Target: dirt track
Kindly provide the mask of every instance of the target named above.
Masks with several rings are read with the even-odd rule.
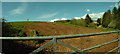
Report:
[[[24,26],[24,28],[28,36],[30,36],[30,31],[32,30],[36,30],[43,34],[43,35],[48,36],[61,35],[65,35],[78,34],[82,34],[93,33],[102,32],[102,31],[94,29],[79,28],[66,25],[52,23],[42,22],[40,23],[36,23],[29,25]],[[79,49],[80,50],[88,48],[94,46],[108,42],[113,40],[117,39],[117,34],[107,34],[105,35],[101,35],[86,37],[71,38],[69,39],[61,39],[61,41],[65,42],[65,43],[70,45],[74,47]],[[117,42],[113,43],[112,43],[101,47],[86,51],[89,52],[107,52],[112,49],[118,46]],[[57,52],[72,52],[74,51],[70,49],[63,46],[59,44],[57,44]],[[37,45],[33,44],[29,44],[29,42],[25,42],[25,43],[34,47],[34,46],[38,47],[44,44],[44,43],[40,45],[38,43]],[[48,47],[47,47],[45,51],[52,51],[52,47],[51,47],[53,45],[51,45]],[[116,50],[112,52],[117,52],[117,50]],[[45,44],[47,42],[46,40]]]

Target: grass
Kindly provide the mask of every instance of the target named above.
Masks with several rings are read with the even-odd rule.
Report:
[[[72,25],[74,24],[66,23],[56,22],[52,22],[50,23],[55,23],[60,24],[69,25],[75,27],[85,28],[89,28],[87,27],[76,25]]]
[[[71,24],[67,22],[68,23],[55,22],[51,22],[49,23],[54,23],[67,25],[75,27],[83,28],[88,29],[96,29],[107,32],[110,31],[116,31],[116,29],[110,28],[99,28],[87,27],[76,25]],[[38,22],[42,22],[40,21],[21,21],[17,22],[6,22],[9,23],[13,26],[19,29],[22,29],[24,25],[27,25]],[[44,21],[43,20],[43,22],[44,22]]]
[[[12,27],[17,28],[17,29],[23,30],[23,28],[25,25],[29,25],[35,23],[36,21],[20,21],[20,22],[7,22],[8,24],[12,25]],[[37,22],[38,22],[38,21]]]
[[[6,22],[10,24],[15,28],[19,30],[23,30],[23,26],[32,24],[38,22],[42,22],[40,21],[21,21],[17,22]],[[87,27],[76,25],[71,24],[68,22],[64,23],[58,22],[51,22],[49,23],[54,23],[67,25],[75,27],[81,28],[85,29],[83,28],[88,29],[96,29],[107,32],[112,31],[116,31],[116,29],[110,28],[99,28]]]
[[[87,27],[76,25],[72,25],[74,24],[67,23],[55,22],[50,22],[53,23],[62,24],[71,26],[80,28],[91,29],[96,29],[107,32],[112,31],[116,31],[116,29],[110,28],[99,28]]]
[[[7,32],[3,34],[6,35],[6,34],[10,36],[23,36],[21,37],[26,36],[27,36],[25,33],[24,29],[22,28],[26,25],[28,25],[33,23],[35,22],[5,22],[7,23],[3,24],[7,26],[3,26],[4,31],[5,31]]]
[[[14,36],[24,37],[27,36],[23,28],[25,25],[30,25],[37,22],[41,22],[39,21],[21,21],[17,22],[5,22],[10,25],[11,25],[11,28],[17,32],[12,34],[14,34]],[[35,35],[39,36],[43,36],[44,35],[37,31],[31,31],[31,36],[35,36]],[[35,40],[31,41],[34,42],[36,44],[40,44],[44,42],[44,40]],[[21,43],[24,41],[19,41]]]

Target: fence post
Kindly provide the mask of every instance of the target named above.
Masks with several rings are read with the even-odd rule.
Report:
[[[119,51],[120,53],[120,31],[118,31],[118,53],[120,54]]]
[[[55,38],[53,38],[53,52],[56,53],[56,45],[57,39]]]

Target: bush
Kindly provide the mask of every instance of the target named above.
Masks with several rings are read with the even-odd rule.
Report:
[[[10,23],[4,22],[2,22],[2,35],[6,37],[11,36],[22,36],[22,33],[25,34],[25,32],[21,31],[22,29],[17,28]]]
[[[94,23],[90,23],[88,27],[92,27],[96,28],[97,26],[98,25]]]
[[[73,19],[69,22],[72,24],[76,25],[76,21],[78,20],[75,19]]]
[[[22,37],[23,37],[27,36],[25,32],[22,30],[21,29],[17,36]]]
[[[31,36],[35,36],[33,37],[38,36],[42,36],[44,35],[39,32],[35,30],[32,30],[31,32]],[[32,41],[36,44],[40,44],[44,42],[44,40],[34,40]]]
[[[77,25],[81,26],[85,26],[86,28],[87,24],[84,19],[80,19],[78,20],[77,21]]]
[[[89,15],[87,13],[85,20],[85,21],[87,24],[88,25],[93,22],[93,21]]]

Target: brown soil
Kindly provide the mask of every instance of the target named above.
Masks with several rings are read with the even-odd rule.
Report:
[[[45,36],[50,36],[61,35],[65,35],[78,34],[82,34],[93,33],[104,32],[96,29],[95,29],[79,28],[66,25],[52,23],[44,22],[39,22],[41,23],[36,23],[29,25],[24,26],[24,28],[26,32],[26,33],[29,37],[30,35],[31,30],[36,30],[43,34]],[[62,41],[67,44],[72,46],[80,50],[84,49],[98,45],[114,40],[118,38],[117,35],[118,34],[107,34],[105,35],[100,35],[85,37],[70,38],[68,39],[60,39],[60,41]],[[113,43],[110,43],[112,44],[105,45],[101,47],[86,51],[87,52],[107,52],[112,49],[118,46],[117,42]],[[64,46],[57,43],[57,52],[74,52],[74,51],[66,47],[64,47]],[[46,40],[44,43],[40,44],[33,44],[32,40],[31,42],[29,41],[24,42],[25,44],[35,47],[39,47],[49,41],[50,40]],[[43,50],[48,51],[52,51],[53,49],[51,46],[53,45],[49,45],[46,49]],[[112,51],[115,52],[117,52],[117,50]]]

